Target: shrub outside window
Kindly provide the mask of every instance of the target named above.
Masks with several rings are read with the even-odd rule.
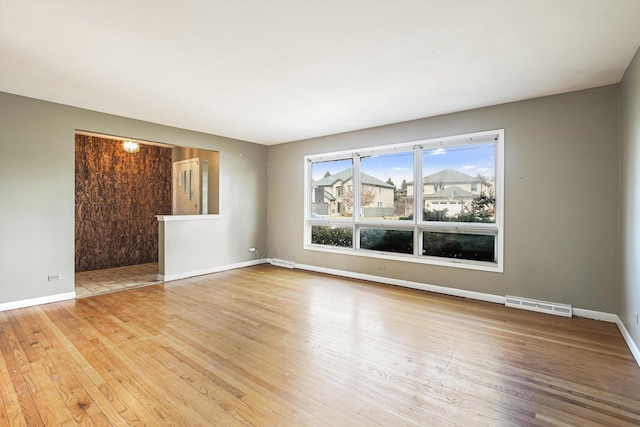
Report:
[[[503,189],[504,129],[464,135],[310,156],[305,156],[305,249],[499,272],[503,272],[504,211]]]

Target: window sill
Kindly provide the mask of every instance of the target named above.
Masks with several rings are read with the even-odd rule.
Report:
[[[394,254],[387,252],[380,252],[361,249],[357,250],[350,248],[336,248],[310,244],[305,244],[303,249],[321,252],[364,257],[421,264],[432,265],[444,267],[456,268],[499,273],[503,273],[503,268],[500,264],[457,259],[450,259],[410,255]]]

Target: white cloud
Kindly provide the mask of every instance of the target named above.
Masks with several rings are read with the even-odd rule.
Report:
[[[463,165],[461,169],[466,170],[468,170],[476,168],[478,166],[472,165],[465,165],[464,167]]]
[[[410,170],[407,168],[397,167],[393,167],[392,170],[395,171],[401,171]]]
[[[439,155],[446,154],[446,149],[442,148],[439,148],[430,153],[432,154],[430,155]]]

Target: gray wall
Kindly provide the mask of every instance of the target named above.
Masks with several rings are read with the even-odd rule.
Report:
[[[223,232],[209,237],[219,241],[220,246],[225,248],[225,256],[211,261],[211,267],[253,260],[256,256],[246,250],[252,246],[264,251],[266,235],[266,168],[245,161],[240,154],[262,161],[266,161],[267,151],[265,146],[85,110],[8,94],[0,92],[0,303],[12,302],[74,291],[74,137],[76,129],[111,135],[219,151],[220,155],[220,219],[217,223]],[[47,282],[47,274],[62,273],[62,281]]]
[[[630,65],[627,69],[621,83],[621,145],[620,180],[621,184],[620,231],[620,254],[619,303],[618,314],[636,344],[640,346],[640,327],[633,317],[633,312],[640,313],[640,50],[638,50]]]
[[[500,295],[513,295],[572,304],[576,307],[613,313],[617,311],[616,288],[618,261],[618,160],[619,152],[618,129],[619,85],[613,85],[594,89],[513,103],[269,147],[270,176],[269,189],[269,248],[270,256],[305,264]],[[310,251],[303,249],[303,155],[460,134],[498,128],[505,128],[505,253],[503,274]],[[380,263],[385,265],[384,271],[378,270]]]

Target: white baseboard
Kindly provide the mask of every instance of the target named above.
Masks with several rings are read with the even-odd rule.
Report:
[[[164,282],[172,281],[182,279],[219,272],[252,266],[261,264],[268,263],[269,259],[260,259],[231,264],[204,269],[167,275],[158,274],[157,279]]]
[[[618,317],[616,314],[591,310],[577,308],[573,307],[573,313],[576,317],[580,317],[585,318],[613,323],[617,323]]]
[[[632,338],[621,319],[617,316],[616,323],[626,343],[639,366],[640,366],[640,350],[637,345]]]
[[[427,284],[416,282],[366,274],[357,273],[348,271],[334,269],[296,263],[295,268],[345,277],[398,286],[427,291],[443,294],[502,304],[505,304],[505,297],[503,296],[459,289]]]
[[[57,302],[74,299],[76,298],[76,294],[74,290],[73,292],[64,293],[41,297],[4,303],[0,303],[0,311],[4,311],[27,307]]]
[[[398,286],[455,296],[496,303],[504,305],[506,298],[503,296],[440,286],[421,283],[385,277],[334,269],[296,263],[295,268],[344,277],[365,280],[373,282]],[[582,317],[612,323],[616,323],[631,352],[640,367],[640,351],[617,314],[577,308],[573,307],[573,315],[577,317]]]

